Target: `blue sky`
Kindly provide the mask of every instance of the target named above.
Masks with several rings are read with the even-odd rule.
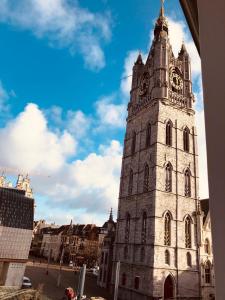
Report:
[[[1,141],[0,160],[1,169],[11,169],[7,175],[14,180],[13,173],[19,172],[30,173],[37,206],[35,218],[44,218],[55,223],[68,223],[72,217],[75,222],[91,222],[100,224],[106,219],[111,206],[116,212],[123,138],[125,127],[126,107],[129,97],[130,78],[124,78],[131,74],[132,65],[140,49],[144,57],[149,49],[154,21],[159,12],[160,1],[152,0],[133,0],[129,1],[91,0],[76,1],[72,0],[20,0],[5,0],[0,3],[0,104],[1,122],[0,137]],[[204,117],[200,79],[201,74],[200,61],[185,23],[178,0],[171,0],[164,3],[169,20],[171,41],[176,56],[183,39],[192,57],[194,86],[197,102],[197,124],[199,131],[199,142],[202,155],[200,161],[201,174],[200,189],[202,197],[207,196],[206,167],[204,132]]]

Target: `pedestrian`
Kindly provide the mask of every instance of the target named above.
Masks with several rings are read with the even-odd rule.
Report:
[[[71,287],[69,287],[65,289],[65,295],[63,299],[68,300],[75,300],[76,295],[74,291]]]

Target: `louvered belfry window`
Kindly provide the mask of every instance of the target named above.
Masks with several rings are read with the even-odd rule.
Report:
[[[170,246],[171,244],[171,218],[169,213],[166,213],[164,223],[164,245]]]
[[[191,248],[191,243],[192,245],[191,240],[191,220],[189,216],[188,216],[185,221],[185,247],[187,248]]]

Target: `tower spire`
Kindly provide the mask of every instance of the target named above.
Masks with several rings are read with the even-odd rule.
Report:
[[[164,17],[164,1],[166,0],[161,0],[161,6],[160,13],[160,17]]]
[[[113,221],[113,215],[112,208],[111,208],[109,217],[109,221]]]
[[[166,34],[168,34],[168,25],[164,12],[164,0],[161,0],[161,6],[159,16],[156,22],[154,31],[154,35],[158,37],[158,36]]]

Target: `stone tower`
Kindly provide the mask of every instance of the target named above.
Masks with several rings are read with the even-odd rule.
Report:
[[[144,64],[140,53],[134,65],[126,131],[122,164],[118,211],[118,220],[115,245],[113,282],[115,282],[115,262],[120,261],[119,298],[123,300],[171,299],[200,299],[199,247],[197,237],[197,220],[196,215],[198,204],[198,173],[196,135],[193,104],[194,100],[191,78],[190,59],[184,44],[182,46],[177,58],[173,54],[169,39],[168,23],[164,15],[164,9],[163,4],[154,28],[154,39],[147,59]]]

